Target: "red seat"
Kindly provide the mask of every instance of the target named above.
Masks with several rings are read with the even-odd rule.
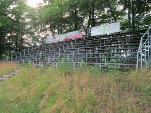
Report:
[[[79,34],[76,35],[78,39],[79,38],[82,36]]]
[[[83,35],[81,34],[79,34],[79,38],[83,38]]]
[[[72,40],[75,40],[76,38],[76,36],[73,36]]]
[[[67,38],[62,39],[65,41],[67,41]]]

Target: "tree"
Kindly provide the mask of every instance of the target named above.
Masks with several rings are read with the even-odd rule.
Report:
[[[129,26],[127,25],[131,25],[130,28],[132,30],[137,30],[144,27],[145,24],[150,24],[145,21],[146,20],[148,21],[151,16],[148,16],[151,14],[149,13],[151,8],[150,9],[149,5],[151,2],[148,0],[120,0],[119,3],[120,4],[123,6],[123,11],[128,11],[127,18],[128,16],[127,20],[128,20],[126,25]]]
[[[23,40],[23,35],[27,33],[27,18],[26,18],[28,14],[29,7],[26,5],[26,1],[24,0],[2,0],[0,3],[0,37],[0,59],[3,54],[7,54],[12,50],[16,50],[16,51],[23,48],[24,38]]]
[[[52,31],[50,32],[60,34],[76,30],[78,30],[83,26],[86,28],[97,26],[101,24],[119,21],[123,24],[122,25],[122,30],[126,30],[128,28],[127,30],[131,30],[136,31],[134,30],[144,29],[146,24],[150,24],[151,20],[150,8],[151,0],[43,0],[45,4],[39,5],[39,8],[34,9],[26,5],[26,0],[1,0],[0,3],[0,55],[10,52],[7,51],[12,50],[16,51],[22,49],[24,46],[38,42],[40,42],[43,37],[47,34],[47,31]],[[123,26],[127,26],[125,28]]]

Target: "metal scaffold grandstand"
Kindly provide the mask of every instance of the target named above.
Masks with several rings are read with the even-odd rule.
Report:
[[[145,68],[149,68],[151,63],[151,27],[150,25],[148,30],[143,30],[127,32],[120,32],[120,27],[119,23],[112,23],[114,24],[103,25],[91,28],[84,36],[80,31],[76,31],[65,34],[57,35],[55,39],[55,43],[51,38],[47,37],[46,40],[46,44],[38,46],[34,46],[25,48],[20,51],[12,53],[11,56],[11,60],[16,61],[25,62],[29,62],[33,64],[42,65],[53,65],[57,67],[59,61],[63,59],[64,59],[69,62],[75,67],[77,67],[81,62],[85,62],[88,65],[94,65],[100,68],[100,69],[104,69],[108,67],[118,69],[133,69],[137,68],[137,69],[145,67]],[[59,39],[56,38],[58,37]]]

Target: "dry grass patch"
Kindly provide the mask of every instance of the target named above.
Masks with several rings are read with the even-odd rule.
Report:
[[[19,64],[16,62],[0,62],[0,76],[4,74],[7,74],[16,69],[17,69]]]
[[[138,72],[134,71],[125,73],[99,73],[97,69],[86,67],[82,67],[78,69],[74,70],[65,68],[66,69],[60,68],[56,69],[51,67],[43,69],[41,68],[23,67],[21,73],[0,84],[1,89],[0,90],[0,105],[1,107],[0,112],[11,113],[43,113],[103,113],[107,112],[112,113],[149,113],[151,110],[151,71],[142,71]]]

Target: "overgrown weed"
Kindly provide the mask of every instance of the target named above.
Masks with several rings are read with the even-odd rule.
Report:
[[[70,64],[61,62],[58,66],[58,69],[52,67],[46,68],[36,68],[32,67],[28,68],[23,66],[21,69],[21,73],[0,84],[1,89],[0,90],[0,103],[1,107],[0,112],[10,113],[16,113],[14,112],[23,113],[83,113],[95,113],[114,112],[131,113],[135,112],[140,113],[146,113],[151,111],[151,83],[151,70],[147,71],[140,71],[138,72],[134,71],[122,73],[120,72],[111,72],[105,73],[104,71],[102,74],[98,68],[86,66],[81,66],[76,69],[70,68]]]

